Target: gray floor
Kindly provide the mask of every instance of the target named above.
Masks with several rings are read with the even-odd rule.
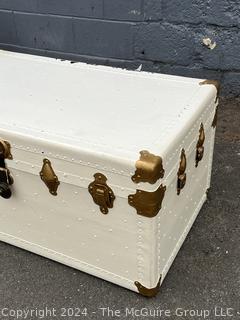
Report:
[[[39,311],[38,317],[28,315],[25,319],[77,319],[78,308],[88,308],[88,316],[83,315],[79,318],[94,319],[119,319],[116,315],[107,317],[107,313],[103,317],[103,308],[109,308],[120,313],[121,318],[133,319],[133,315],[126,315],[127,309],[135,308],[136,316],[139,309],[144,308],[142,312],[157,312],[161,309],[170,311],[171,317],[162,316],[161,319],[204,319],[204,315],[196,315],[205,309],[205,319],[219,319],[214,312],[214,308],[223,308],[222,312],[226,312],[225,308],[234,308],[228,312],[235,314],[231,319],[240,319],[240,299],[240,175],[240,100],[222,100],[219,112],[219,120],[214,158],[212,185],[209,197],[177,257],[156,298],[146,299],[134,293],[91,276],[0,242],[0,318],[3,318],[1,312],[14,314],[19,308],[19,316],[22,310],[33,309]],[[61,317],[62,308],[74,308],[75,316]],[[192,310],[191,315],[183,316],[176,316],[175,312],[177,308]],[[43,317],[42,309],[46,308],[53,313]],[[149,319],[154,317],[142,315],[136,319]],[[16,315],[11,318],[10,315],[4,319],[17,319]]]

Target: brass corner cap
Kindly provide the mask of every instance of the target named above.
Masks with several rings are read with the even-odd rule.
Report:
[[[128,197],[128,201],[129,205],[135,208],[137,212],[137,214],[141,215],[145,217],[152,218],[156,216],[160,210],[162,206],[162,202],[165,194],[166,188],[166,187],[161,184],[157,190],[153,192],[149,192],[137,189],[137,190],[135,194],[130,194]]]
[[[153,154],[152,154],[145,150],[144,150],[140,152],[140,159],[136,161],[136,165],[135,163],[136,169],[135,173],[132,177],[132,180],[134,183],[145,182],[152,184],[156,183],[158,179],[163,178],[164,174],[164,171],[162,163],[162,158]]]
[[[219,101],[217,100],[219,99],[221,86],[219,81],[217,80],[205,80],[203,81],[198,84],[203,85],[214,85],[217,91],[216,99],[215,102]]]
[[[161,280],[161,275],[160,278],[156,286],[157,287],[151,288],[147,288],[143,286],[140,282],[136,281],[135,281],[134,285],[135,284],[137,288],[139,293],[144,296],[147,297],[151,298],[152,297],[156,296],[159,291]]]

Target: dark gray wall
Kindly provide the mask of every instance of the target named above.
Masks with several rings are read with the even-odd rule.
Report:
[[[239,95],[240,82],[240,0],[77,0],[0,0],[0,48],[66,58],[73,60],[135,68],[142,63],[144,70],[189,76],[218,79],[222,81],[224,95]],[[203,38],[209,38],[216,43],[216,48],[212,50],[203,44]]]

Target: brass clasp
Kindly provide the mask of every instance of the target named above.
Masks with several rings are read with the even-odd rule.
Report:
[[[186,168],[186,156],[185,151],[183,148],[181,152],[180,163],[178,172],[177,189],[177,194],[179,195],[181,191],[181,189],[183,189],[186,183],[186,172],[185,174]]]
[[[112,190],[106,183],[107,179],[104,175],[100,173],[95,173],[97,174],[94,174],[95,181],[89,184],[89,185],[88,189],[90,194],[91,194],[94,201],[100,208],[100,209],[103,214],[107,214],[109,208],[113,208],[113,203],[115,199],[115,198],[114,194]]]
[[[202,123],[201,124],[199,131],[199,137],[196,147],[196,156],[195,160],[196,162],[195,167],[197,167],[199,162],[202,160],[204,153],[204,147],[203,145],[205,140],[205,136],[204,127]]]

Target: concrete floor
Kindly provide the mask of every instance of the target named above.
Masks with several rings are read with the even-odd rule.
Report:
[[[38,317],[28,315],[25,319],[61,319],[61,308],[88,308],[88,316],[83,315],[79,318],[94,319],[118,319],[117,315],[106,317],[100,308],[109,308],[121,313],[121,318],[134,319],[132,315],[125,316],[126,308],[135,308],[136,313],[143,307],[150,313],[160,309],[169,310],[170,317],[162,315],[161,319],[205,319],[225,319],[229,317],[217,317],[213,309],[218,306],[217,313],[222,308],[222,312],[226,312],[226,308],[234,308],[228,312],[234,314],[233,319],[240,319],[240,292],[240,147],[240,99],[229,100],[222,99],[220,108],[213,168],[212,185],[209,195],[209,199],[204,206],[165,280],[157,297],[148,300],[134,293],[86,274],[0,242],[0,319],[2,308],[11,308],[13,315],[16,309],[34,309],[39,311]],[[175,314],[177,308],[192,310],[190,314],[179,316]],[[44,317],[40,310],[46,308],[56,310]],[[136,319],[149,319],[154,317],[142,315]],[[17,319],[17,315],[4,317],[6,319]],[[78,318],[76,313],[73,317],[68,316],[64,319],[73,319]],[[204,309],[206,314],[196,315]]]

